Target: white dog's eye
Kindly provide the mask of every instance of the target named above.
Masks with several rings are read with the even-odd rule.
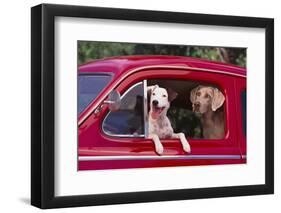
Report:
[[[162,95],[162,97],[167,97],[167,95]]]
[[[153,96],[155,96],[155,93],[152,93]]]

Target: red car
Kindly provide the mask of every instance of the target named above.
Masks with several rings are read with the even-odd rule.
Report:
[[[78,147],[78,170],[85,170],[159,167],[200,165],[229,164],[237,164],[246,163],[246,70],[240,67],[222,63],[208,61],[189,57],[167,56],[124,56],[98,60],[79,66],[78,91],[78,111],[79,115],[78,126],[79,130]],[[191,148],[191,153],[185,153],[178,139],[160,139],[165,151],[161,156],[156,153],[152,140],[147,138],[148,123],[147,118],[148,113],[146,87],[155,83],[166,88],[170,87],[178,93],[177,97],[171,104],[168,114],[174,130],[185,134]],[[226,98],[222,108],[225,116],[224,138],[208,139],[202,137],[202,127],[199,116],[192,111],[190,100],[190,91],[199,85],[211,85],[220,89]]]

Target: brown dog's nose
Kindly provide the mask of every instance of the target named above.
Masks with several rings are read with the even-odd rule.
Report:
[[[195,102],[194,104],[194,108],[198,110],[200,107],[200,103],[199,102]]]
[[[157,100],[153,100],[152,102],[153,106],[157,106],[158,105],[158,101]]]

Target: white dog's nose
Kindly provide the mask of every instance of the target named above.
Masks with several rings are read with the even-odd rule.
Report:
[[[153,100],[152,102],[153,106],[157,106],[159,102],[157,100]]]

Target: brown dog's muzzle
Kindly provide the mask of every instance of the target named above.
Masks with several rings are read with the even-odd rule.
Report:
[[[194,112],[198,112],[200,108],[200,103],[199,102],[195,102],[193,105],[193,110]]]

